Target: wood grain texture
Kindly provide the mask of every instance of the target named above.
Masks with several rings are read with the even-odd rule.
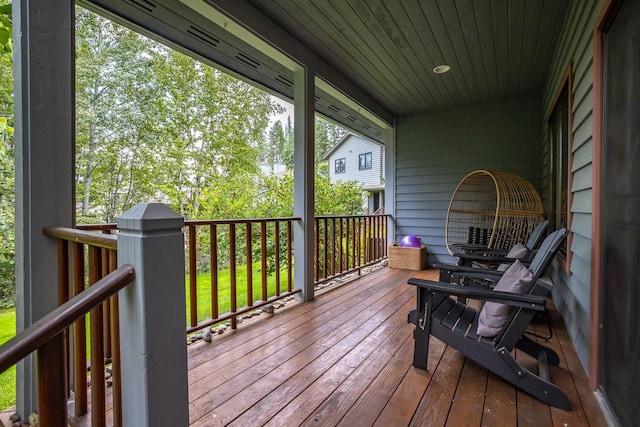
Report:
[[[239,324],[237,330],[214,336],[211,344],[200,342],[189,346],[190,423],[197,426],[231,425],[276,427],[293,425],[322,426],[401,426],[416,425],[439,426],[497,426],[508,425],[555,426],[605,426],[604,418],[593,395],[588,388],[586,375],[553,304],[547,306],[555,319],[554,336],[548,344],[560,354],[560,367],[550,367],[551,381],[559,385],[568,395],[573,406],[571,411],[560,411],[543,404],[432,337],[427,371],[418,370],[411,365],[413,353],[413,325],[406,323],[407,313],[415,305],[415,290],[405,284],[409,277],[437,278],[437,270],[413,271],[384,268],[319,294],[313,302],[290,304],[270,315]],[[537,373],[536,359],[517,351],[516,359],[532,372]],[[107,393],[107,425],[111,419],[111,393]],[[546,325],[535,323],[530,330],[545,333]]]

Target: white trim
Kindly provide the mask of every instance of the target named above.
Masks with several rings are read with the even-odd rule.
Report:
[[[213,22],[230,33],[256,48],[289,69],[295,71],[302,68],[300,64],[274,46],[236,22],[212,6],[201,0],[179,0],[179,1]]]

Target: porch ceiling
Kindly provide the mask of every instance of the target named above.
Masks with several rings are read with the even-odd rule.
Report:
[[[567,10],[568,0],[494,0],[488,1],[456,0],[332,0],[312,1],[290,0],[248,0],[256,7],[354,82],[395,115],[410,115],[473,102],[541,91],[552,57],[553,48],[559,37]],[[435,74],[432,70],[443,63],[452,67],[447,74]]]
[[[384,143],[385,123],[391,126],[394,116],[407,116],[479,101],[541,92],[568,9],[568,0],[253,0],[76,0],[81,4],[212,65],[285,98],[293,99],[293,72],[246,37],[228,32],[226,17],[221,23],[207,15],[217,9],[245,27],[250,37],[265,36],[275,48],[317,68],[318,75],[339,91],[373,115],[364,114],[361,108],[322,88],[316,88],[316,111],[373,140]],[[451,72],[434,75],[433,68],[444,64],[451,66]]]

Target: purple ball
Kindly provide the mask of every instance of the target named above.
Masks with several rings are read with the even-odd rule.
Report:
[[[421,248],[422,245],[421,238],[417,236],[413,235],[408,235],[401,239],[401,240],[399,245],[402,247]]]

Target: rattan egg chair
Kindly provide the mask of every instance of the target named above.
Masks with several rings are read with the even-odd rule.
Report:
[[[534,227],[544,219],[544,212],[542,202],[536,190],[528,181],[512,173],[481,170],[477,170],[464,177],[454,192],[448,208],[445,231],[446,242],[449,253],[453,255],[473,248],[508,249],[517,243],[526,242]]]

